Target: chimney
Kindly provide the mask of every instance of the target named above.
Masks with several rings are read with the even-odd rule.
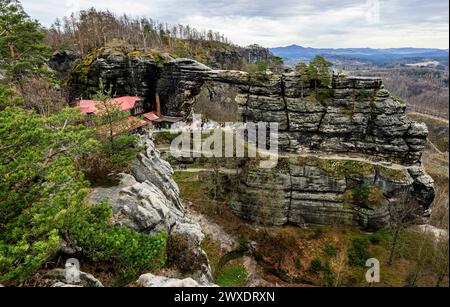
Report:
[[[161,110],[160,97],[157,93],[156,96],[156,115],[159,117],[161,117]]]

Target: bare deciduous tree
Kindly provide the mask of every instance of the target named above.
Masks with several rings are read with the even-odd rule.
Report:
[[[398,193],[397,199],[389,205],[390,227],[392,231],[393,236],[389,251],[388,265],[392,265],[394,261],[401,238],[404,230],[411,225],[415,224],[423,213],[422,207],[418,201],[412,196],[409,190],[405,190]]]
[[[47,116],[61,110],[68,105],[63,98],[60,90],[56,86],[56,85],[49,82],[42,78],[29,78],[26,82],[26,86],[18,88],[19,94],[23,97],[24,101],[24,107],[28,109],[32,109],[36,111],[40,114]]]

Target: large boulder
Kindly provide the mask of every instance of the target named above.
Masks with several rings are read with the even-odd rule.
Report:
[[[212,287],[217,285],[208,283],[204,284],[198,282],[190,278],[181,279],[164,277],[165,276],[158,276],[151,274],[144,274],[138,279],[137,284],[142,287],[169,287],[176,288],[187,287],[191,288],[198,287]]]
[[[191,223],[177,223],[173,228],[168,242],[167,251],[168,264],[176,268],[185,274],[189,274],[193,276],[202,283],[208,283],[213,281],[211,270],[206,253],[202,249],[200,245],[204,238],[204,236],[199,225]]]
[[[52,287],[103,287],[102,283],[91,274],[79,271],[79,280],[77,281],[72,280],[68,279],[70,269],[66,268],[67,269],[54,269],[46,273],[45,278],[56,280]]]

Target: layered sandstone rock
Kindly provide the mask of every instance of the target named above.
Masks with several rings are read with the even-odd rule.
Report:
[[[433,180],[427,175],[416,168],[397,165],[388,166],[368,161],[349,159],[334,159],[327,157],[291,157],[280,159],[278,166],[274,169],[267,170],[259,168],[258,163],[248,163],[239,177],[238,191],[234,193],[235,189],[226,192],[232,194],[231,208],[236,214],[245,219],[259,222],[263,224],[280,226],[289,223],[301,226],[314,224],[319,225],[343,225],[356,226],[369,230],[376,230],[387,226],[390,221],[390,206],[403,205],[405,201],[411,202],[412,207],[416,201],[421,211],[416,213],[420,216],[426,216],[427,211],[434,197]]]
[[[179,270],[184,274],[188,274],[203,284],[213,281],[208,258],[201,246],[204,236],[199,225],[186,217],[179,193],[179,189],[172,177],[174,172],[170,164],[163,160],[149,136],[145,135],[141,139],[141,144],[145,149],[131,166],[131,175],[124,174],[119,186],[104,188],[96,188],[91,195],[90,202],[95,203],[107,200],[112,207],[114,215],[115,225],[127,227],[146,234],[155,234],[165,230],[169,235],[168,244],[168,261],[170,265]]]
[[[92,51],[81,60],[77,62],[72,70],[68,81],[71,91],[71,99],[90,98],[98,91],[100,78],[108,86],[112,85],[112,91],[118,96],[126,96],[124,95],[139,96],[144,98],[149,108],[154,102],[154,98],[156,91],[156,85],[159,75],[159,66],[163,61],[162,56],[157,58],[150,53],[138,52],[129,52],[125,50],[119,50],[111,48],[101,48]]]
[[[158,64],[150,54],[145,58],[134,55],[116,55],[104,52],[93,59],[86,79],[77,79],[77,86],[93,90],[100,76],[107,76],[116,87],[121,89],[118,93],[144,95],[150,102],[154,91],[161,96],[162,110],[165,115],[178,116],[189,116],[200,102],[223,106],[230,105],[236,107],[236,121],[251,122],[275,122],[279,124],[279,144],[281,155],[288,156],[286,167],[273,170],[250,169],[247,177],[241,178],[240,195],[234,199],[233,210],[241,217],[274,225],[282,225],[286,223],[305,224],[338,224],[359,225],[365,228],[381,228],[389,223],[388,210],[390,206],[405,199],[395,200],[400,191],[406,191],[422,204],[425,213],[434,199],[433,181],[423,170],[421,163],[421,153],[425,146],[428,132],[425,124],[410,121],[405,115],[406,107],[405,103],[391,95],[384,87],[380,79],[333,75],[331,87],[314,89],[305,77],[293,72],[277,75],[269,73],[263,75],[253,76],[241,71],[214,70],[198,62],[188,59],[174,59]],[[352,173],[343,173],[328,172],[311,162],[301,165],[293,161],[300,156],[325,158],[330,161],[337,160],[359,161],[371,171],[355,179]],[[380,201],[379,205],[349,203],[342,198],[361,183],[370,186]],[[146,160],[141,158],[141,167],[135,167],[135,174],[142,188],[146,180],[154,176],[146,170]],[[267,186],[275,190],[262,202]],[[270,174],[274,182],[258,182]],[[136,197],[140,192],[127,190]],[[265,211],[269,212],[266,219],[261,217]],[[398,177],[385,175],[390,174],[404,174]],[[171,202],[177,204],[173,197],[169,195]],[[388,172],[381,172],[381,165]],[[138,66],[128,65],[134,62]]]
[[[211,104],[237,103],[238,107],[238,120],[246,122],[275,122],[279,124],[281,150],[289,152],[300,153],[306,151],[317,151],[333,153],[357,153],[374,156],[394,162],[411,165],[420,162],[421,152],[425,146],[428,133],[427,127],[423,124],[410,121],[406,116],[406,104],[398,99],[391,96],[379,79],[370,78],[334,76],[331,89],[319,89],[326,93],[320,95],[311,89],[309,84],[301,81],[301,76],[295,73],[279,75],[267,75],[264,80],[251,77],[246,73],[235,71],[215,71],[195,61],[186,59],[177,59],[166,64],[158,87],[164,102],[163,110],[171,115],[182,116],[188,115],[198,100],[203,98],[206,92]]]

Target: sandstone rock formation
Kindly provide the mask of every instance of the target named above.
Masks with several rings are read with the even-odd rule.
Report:
[[[314,224],[323,225],[343,225],[356,226],[368,230],[377,230],[388,225],[390,220],[389,208],[407,200],[409,195],[420,202],[422,214],[426,215],[427,210],[434,197],[433,180],[422,172],[419,177],[415,168],[398,165],[388,166],[367,161],[347,159],[333,159],[329,157],[288,157],[280,160],[277,168],[268,170],[259,168],[257,163],[249,163],[239,177],[239,188],[232,198],[231,207],[235,213],[245,219],[260,222],[264,224],[281,226],[290,223],[301,226]],[[231,189],[228,193],[234,193]]]
[[[169,234],[168,251],[169,264],[186,274],[190,274],[201,282],[212,282],[212,276],[208,258],[200,245],[204,237],[200,227],[192,221],[185,217],[185,212],[179,194],[179,188],[172,178],[173,169],[166,161],[162,160],[151,139],[146,135],[141,138],[142,145],[145,149],[131,167],[133,175],[123,175],[120,185],[115,187],[101,188],[96,188],[91,195],[90,202],[97,203],[104,200],[108,200],[112,207],[116,225],[128,227],[137,231],[148,234],[158,233],[163,230]]]
[[[209,52],[211,56],[211,60],[208,61],[207,64],[214,69],[242,69],[243,66],[248,63],[251,64],[255,64],[261,61],[264,61],[268,63],[272,61],[273,54],[269,50],[258,45],[252,45],[245,47],[235,47],[230,50],[212,50]]]
[[[217,285],[207,283],[205,284],[199,283],[191,278],[182,279],[170,278],[161,276],[157,276],[152,274],[144,274],[138,279],[137,284],[142,287],[172,287],[176,288],[185,287],[193,288],[198,287],[212,287]]]
[[[274,225],[282,225],[286,223],[307,224],[325,224],[340,223],[370,228],[379,228],[389,224],[388,207],[396,203],[396,195],[405,191],[421,204],[425,215],[434,198],[433,180],[423,170],[421,163],[421,153],[425,146],[428,133],[426,125],[409,120],[406,116],[406,104],[393,96],[385,89],[380,79],[333,75],[331,88],[315,88],[297,73],[291,72],[280,75],[270,74],[254,76],[240,71],[214,70],[198,62],[188,59],[173,59],[157,63],[151,55],[138,57],[134,54],[120,55],[105,50],[85,63],[85,78],[75,78],[77,87],[94,91],[100,75],[108,77],[121,94],[141,94],[148,99],[148,108],[152,108],[152,94],[160,94],[163,114],[174,116],[189,116],[200,102],[206,102],[212,105],[233,105],[237,109],[235,120],[246,122],[275,122],[279,124],[279,146],[283,160],[278,168],[266,174],[264,170],[249,167],[240,180],[240,194],[235,198],[231,208],[241,217]],[[356,176],[346,168],[341,172],[327,171],[323,164],[308,158],[305,164],[299,163],[295,158],[316,156],[331,163],[359,161],[368,172]],[[368,185],[371,193],[376,194],[380,204],[356,204],[342,198],[361,185]],[[154,177],[150,174],[139,174],[137,167],[135,175],[141,190],[145,178]],[[260,202],[265,187],[272,187],[274,196]],[[269,217],[264,219],[261,212],[269,211]],[[265,181],[265,176],[271,175],[273,181]],[[140,192],[127,190],[130,195]]]
[[[167,63],[158,86],[163,102],[163,109],[170,115],[187,115],[201,97],[201,93],[206,91],[211,104],[238,103],[238,119],[247,122],[275,122],[279,124],[280,136],[280,149],[289,152],[317,151],[333,153],[360,153],[399,163],[414,164],[420,162],[421,152],[425,147],[428,131],[425,125],[408,120],[405,113],[406,105],[401,101],[393,97],[384,88],[380,79],[338,76],[334,76],[332,88],[328,90],[326,97],[321,98],[306,84],[302,84],[299,74],[268,75],[265,80],[254,79],[246,73],[234,71],[215,71],[195,61],[184,59],[177,59]]]
[[[154,98],[156,91],[156,85],[159,74],[158,62],[151,53],[135,52],[126,52],[108,48],[100,48],[93,51],[85,56],[82,60],[77,62],[70,75],[69,82],[72,99],[83,98],[89,98],[98,91],[99,80],[102,79],[107,86],[112,85],[112,89],[115,94],[119,96],[130,95],[146,98],[147,105],[154,103]]]
[[[60,50],[62,51],[55,52],[50,59],[48,63],[49,67],[60,74],[63,77],[68,75],[74,66],[76,62],[82,58],[81,53],[69,50]]]
[[[102,283],[92,275],[84,272],[79,272],[79,282],[73,282],[67,279],[67,273],[66,269],[54,269],[46,273],[45,278],[56,280],[52,287],[103,287]]]

